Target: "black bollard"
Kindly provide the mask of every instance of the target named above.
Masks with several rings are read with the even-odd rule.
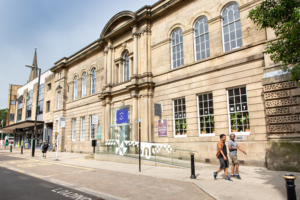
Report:
[[[21,154],[23,154],[23,146],[21,146]]]
[[[282,177],[285,179],[286,183],[287,199],[288,200],[297,200],[295,189],[295,187],[296,187],[294,182],[296,178],[297,177],[292,174],[287,174]]]
[[[12,152],[12,145],[10,145],[10,152]]]
[[[194,155],[194,153],[190,153],[191,157],[191,174],[190,178],[192,179],[196,179],[195,170]]]

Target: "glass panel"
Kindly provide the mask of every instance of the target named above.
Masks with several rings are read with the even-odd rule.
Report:
[[[228,16],[229,22],[232,22],[234,19],[234,15],[232,10],[229,10],[228,12]]]
[[[242,43],[242,38],[241,38],[237,40],[237,43],[238,47],[242,47],[243,46]]]
[[[230,43],[228,42],[229,43],[225,43],[225,51],[229,51],[230,49]]]

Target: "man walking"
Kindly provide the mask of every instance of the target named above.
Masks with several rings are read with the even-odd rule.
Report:
[[[49,145],[45,139],[41,146],[43,155],[41,156],[45,158],[46,158],[46,155]]]
[[[230,140],[228,142],[229,151],[229,155],[232,161],[231,174],[231,178],[236,177],[234,178],[241,179],[238,172],[239,164],[237,157],[237,149],[238,149],[244,153],[246,155],[248,154],[240,148],[235,140],[235,134],[230,134]],[[234,174],[234,173],[234,168],[236,172],[236,174]]]
[[[226,139],[226,136],[223,134],[220,135],[220,140],[217,144],[217,153],[216,155],[219,160],[220,164],[220,168],[215,172],[213,172],[213,176],[215,180],[219,172],[224,170],[225,174],[225,180],[228,181],[232,181],[228,175],[228,170],[229,164],[227,156],[227,148],[225,143]]]

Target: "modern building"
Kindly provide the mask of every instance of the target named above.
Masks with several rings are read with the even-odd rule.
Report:
[[[276,68],[280,66],[274,64],[264,50],[267,42],[276,39],[274,32],[269,29],[258,30],[256,25],[247,17],[250,10],[261,2],[256,0],[217,0],[213,1],[193,0],[161,0],[150,6],[145,6],[135,12],[124,11],[113,16],[103,29],[98,39],[72,55],[61,59],[49,70],[42,75],[40,88],[44,98],[40,100],[43,108],[39,118],[52,132],[48,139],[54,143],[55,129],[60,131],[60,151],[79,152],[92,152],[91,140],[95,139],[102,143],[120,137],[127,141],[138,141],[138,126],[137,119],[141,119],[141,142],[168,145],[196,151],[195,158],[198,162],[216,162],[216,145],[220,134],[235,134],[241,147],[247,152],[248,156],[240,154],[239,159],[246,165],[265,166],[271,169],[299,170],[299,164],[300,113],[299,104],[299,93],[298,83],[289,81],[289,75]],[[17,108],[24,106],[20,118],[15,118],[15,122],[31,119],[35,110],[35,93],[37,88],[36,79],[17,89]],[[57,126],[60,117],[66,117],[66,127]],[[154,111],[154,103],[162,113],[157,116]],[[162,132],[161,127],[167,127]],[[17,109],[13,113],[20,113]]]

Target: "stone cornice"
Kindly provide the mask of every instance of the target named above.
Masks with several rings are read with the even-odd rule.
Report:
[[[210,25],[211,25],[215,23],[221,22],[222,16],[220,15],[207,21],[207,24]]]
[[[195,28],[191,28],[187,30],[182,32],[182,35],[185,36],[193,33],[194,29]]]
[[[247,3],[238,7],[238,8],[241,12],[245,10],[249,9],[257,5],[263,1],[264,0],[254,0],[252,1]]]
[[[151,46],[151,49],[155,49],[162,46],[166,44],[170,44],[171,40],[169,37],[168,39],[166,39],[162,41]]]

